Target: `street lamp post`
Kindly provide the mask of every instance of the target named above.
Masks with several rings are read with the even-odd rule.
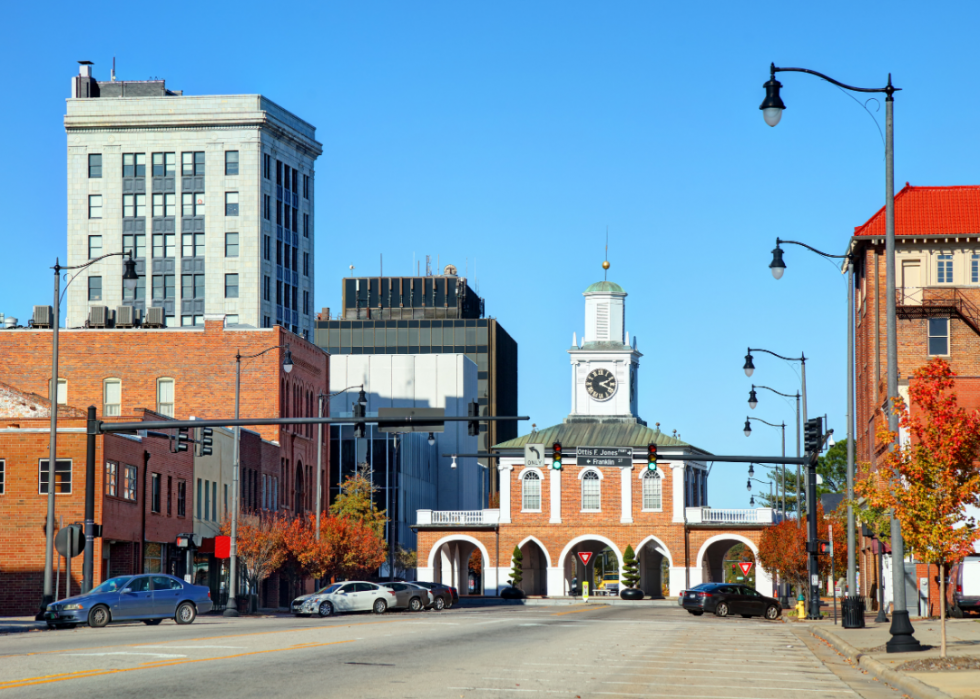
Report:
[[[771,480],[765,481],[749,476],[747,483],[747,491],[751,493],[752,489],[751,481],[753,481],[764,484],[768,484],[770,488],[770,502],[773,502],[774,494],[773,487],[773,483]],[[754,504],[754,495],[751,500]]]
[[[56,475],[57,439],[59,335],[61,290],[60,285],[62,270],[81,270],[109,257],[128,255],[124,263],[123,284],[131,292],[137,285],[136,265],[131,252],[110,253],[76,266],[61,266],[57,257],[54,267],[54,283],[52,329],[52,374],[50,390],[50,426],[47,507],[45,534],[46,538],[42,601],[38,619],[42,618],[47,605],[54,600],[53,569]],[[91,589],[93,577],[94,515],[94,490],[95,473],[86,471],[85,535],[86,545],[83,563],[83,578],[82,591],[86,592]],[[76,277],[78,273],[66,281],[65,290]]]
[[[782,429],[782,456],[785,457],[785,432],[786,426],[784,422],[780,424],[770,423],[762,419],[747,416],[745,425],[744,432],[747,437],[751,435],[751,429],[750,420],[754,420],[778,429]],[[785,493],[786,489],[785,478],[785,464],[783,464],[782,479],[782,508],[781,508],[783,519],[786,515],[785,504]],[[777,505],[777,510],[779,512],[778,501],[775,501]],[[751,466],[750,468],[750,476],[751,474]]]
[[[228,600],[223,615],[227,617],[235,617],[239,616],[237,609],[237,588],[238,582],[237,559],[237,535],[239,510],[240,452],[240,438],[241,426],[235,426],[233,450],[233,478],[230,546],[229,581],[229,591]],[[282,367],[287,374],[292,371],[293,363],[289,343],[274,346],[253,355],[243,356],[236,352],[235,414],[236,421],[240,418],[240,388],[241,360],[256,358],[274,350],[285,349]]]
[[[748,403],[750,408],[754,410],[758,404],[758,399],[755,389],[760,388],[764,389],[786,398],[795,398],[796,402],[796,457],[800,458],[801,440],[800,413],[800,394],[798,390],[795,394],[786,394],[766,386],[753,384],[750,391]],[[786,490],[785,486],[786,478],[786,466],[785,462],[782,466],[783,492],[783,511],[785,516],[786,510]],[[799,491],[800,483],[798,466],[797,481],[797,500],[799,500]],[[800,526],[800,522],[798,518],[798,526]]]
[[[856,589],[856,533],[855,516],[853,508],[854,494],[853,490],[855,465],[854,440],[854,371],[854,257],[850,252],[844,255],[834,255],[823,252],[801,242],[786,240],[777,239],[770,268],[776,280],[782,278],[786,266],[783,260],[782,244],[793,244],[802,246],[826,258],[845,259],[848,271],[847,290],[847,416],[846,422],[847,448],[847,562],[846,585],[847,593],[843,601],[844,613],[844,627],[849,628],[862,628],[864,624],[860,598]]]

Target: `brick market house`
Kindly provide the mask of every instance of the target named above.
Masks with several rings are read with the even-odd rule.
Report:
[[[203,326],[150,329],[64,328],[60,334],[59,381],[58,401],[61,409],[82,414],[86,406],[95,405],[99,420],[139,421],[145,411],[176,419],[229,417],[234,413],[235,351],[247,356],[289,343],[295,367],[288,373],[282,369],[283,349],[274,350],[254,359],[242,360],[241,417],[304,417],[316,414],[316,395],[329,392],[328,356],[321,349],[278,326],[266,329],[226,326],[222,315],[206,316]],[[273,509],[292,515],[311,511],[315,505],[316,432],[309,426],[259,426],[253,432],[262,441],[251,448],[252,438],[243,429],[241,500],[243,509]],[[47,395],[50,381],[51,329],[17,328],[0,330],[0,381],[23,394]],[[38,581],[43,565],[44,529],[29,523],[34,518],[43,522],[45,505],[17,499],[17,507],[41,508],[29,517],[20,512],[17,527],[22,548],[33,551],[40,544],[40,555],[25,555],[17,565],[37,571]],[[10,458],[0,452],[0,461],[7,459],[7,476],[11,489],[19,477],[34,479],[33,491],[37,500],[37,458],[47,458],[47,422],[35,427],[46,434],[37,435],[30,475],[14,475]],[[284,577],[266,582],[259,604],[271,606],[288,603],[295,591]],[[84,484],[84,418],[79,418],[78,455],[72,457],[74,483]],[[75,448],[74,437],[60,435],[67,426],[59,421],[59,457]],[[329,480],[329,449],[323,448],[323,493]],[[0,555],[0,571],[13,570],[6,545]],[[110,527],[111,508],[96,513],[96,522]],[[5,488],[0,504],[4,508],[14,505],[13,490]],[[141,454],[120,461],[143,467]],[[188,513],[188,523],[177,533],[194,531],[194,518]],[[134,552],[145,567],[149,546],[141,553]],[[57,499],[58,515],[67,500]],[[176,508],[176,482],[170,495]],[[129,537],[119,536],[120,541],[134,541]],[[187,492],[187,509],[193,496]],[[97,464],[107,459],[100,453]]]
[[[646,425],[637,415],[639,362],[641,355],[624,330],[626,292],[617,283],[599,282],[585,290],[585,335],[569,349],[572,373],[572,410],[560,425],[552,426],[499,444],[500,508],[469,512],[417,511],[419,579],[452,584],[463,594],[468,594],[468,563],[474,551],[479,551],[483,570],[473,594],[496,595],[507,584],[514,547],[521,547],[525,594],[554,597],[570,594],[576,581],[591,580],[597,555],[608,548],[621,568],[627,544],[638,553],[641,578],[639,586],[649,597],[661,597],[703,582],[722,580],[726,552],[742,543],[756,555],[761,530],[777,520],[772,509],[720,510],[708,507],[709,453]],[[585,447],[617,447],[630,450],[620,466],[590,465],[576,450]],[[547,456],[540,467],[526,466],[524,453],[527,444],[544,444]],[[551,448],[555,441],[562,443],[564,457],[561,471],[551,469]],[[757,566],[756,587],[765,594],[772,594],[774,582]],[[656,472],[647,469],[647,445],[658,444],[659,463]],[[594,553],[586,569],[576,553]],[[687,461],[670,457],[687,454]]]

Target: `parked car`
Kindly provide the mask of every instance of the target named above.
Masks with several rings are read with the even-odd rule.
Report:
[[[351,581],[332,584],[314,593],[296,598],[291,605],[291,612],[297,616],[306,616],[317,615],[321,617],[327,617],[339,612],[372,611],[379,614],[385,612],[395,599],[395,591],[370,582]]]
[[[949,615],[955,618],[962,618],[966,611],[980,612],[980,556],[968,556],[961,562],[952,566],[946,590]]]
[[[101,628],[111,622],[124,621],[142,621],[148,625],[158,625],[163,619],[172,618],[177,624],[191,624],[198,614],[210,612],[213,606],[208,587],[190,584],[170,575],[157,574],[153,575],[123,576],[108,579],[87,593],[49,604],[43,614],[49,628],[73,628],[82,623],[94,628]]]
[[[710,583],[703,583],[693,587],[689,590],[681,590],[678,597],[678,605],[683,608],[684,605],[685,593],[691,591],[696,591],[706,586],[712,585]]]
[[[699,616],[707,612],[711,612],[720,617],[738,614],[744,617],[763,616],[767,619],[774,620],[779,618],[781,611],[777,599],[764,596],[754,589],[744,585],[725,583],[710,583],[701,585],[694,589],[684,591],[682,605],[689,613]]]
[[[599,581],[597,585],[597,591],[600,590],[605,591],[605,594],[612,594],[614,595],[619,593],[620,583],[619,574],[614,572],[612,573],[605,573]]]
[[[425,582],[416,582],[416,584],[430,590],[434,597],[432,607],[438,611],[450,608],[454,603],[458,602],[458,594],[455,588],[450,587],[441,583]]]
[[[433,595],[429,590],[420,586],[405,582],[393,582],[382,584],[382,587],[393,590],[395,594],[395,600],[389,604],[389,608],[396,609],[409,609],[412,611],[420,611],[432,607]]]

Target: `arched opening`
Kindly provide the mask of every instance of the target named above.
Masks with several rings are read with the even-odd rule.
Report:
[[[749,541],[738,538],[721,536],[713,541],[709,541],[702,549],[699,555],[702,582],[726,582],[744,584],[757,589],[767,595],[773,591],[757,586],[757,561],[755,547]],[[740,563],[752,563],[747,572],[743,571]],[[760,577],[759,582],[763,582]]]
[[[470,537],[458,537],[437,543],[430,553],[430,564],[432,572],[432,580],[455,588],[459,596],[476,595],[483,595],[485,587],[484,583],[485,573],[489,564],[487,552]]]
[[[296,513],[300,513],[303,511],[304,497],[304,479],[305,481],[302,463],[298,462],[297,464],[295,478],[295,494],[294,501]]]
[[[644,593],[645,597],[655,599],[666,597],[669,593],[669,572],[671,561],[670,553],[664,544],[653,537],[650,537],[637,548],[636,553],[638,559],[640,578],[638,586]]]
[[[554,591],[550,594],[580,595],[583,588],[582,583],[588,580],[590,594],[594,594],[597,584],[601,579],[601,573],[607,569],[611,575],[614,570],[618,573],[622,568],[622,554],[612,541],[597,535],[586,535],[572,540],[563,551],[559,564],[563,579],[561,592]],[[601,561],[597,568],[597,561]]]
[[[527,596],[543,596],[547,594],[547,581],[548,561],[546,553],[540,544],[535,539],[528,539],[520,547],[522,555],[522,581],[519,586]]]

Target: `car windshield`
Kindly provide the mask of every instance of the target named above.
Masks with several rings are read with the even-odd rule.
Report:
[[[116,592],[122,590],[127,582],[131,579],[131,576],[124,576],[108,579],[90,591],[93,594]]]
[[[339,589],[341,585],[337,583],[334,583],[323,588],[318,591],[314,594],[331,594],[335,592]]]
[[[606,580],[618,580],[618,574],[606,574],[603,579]]]

